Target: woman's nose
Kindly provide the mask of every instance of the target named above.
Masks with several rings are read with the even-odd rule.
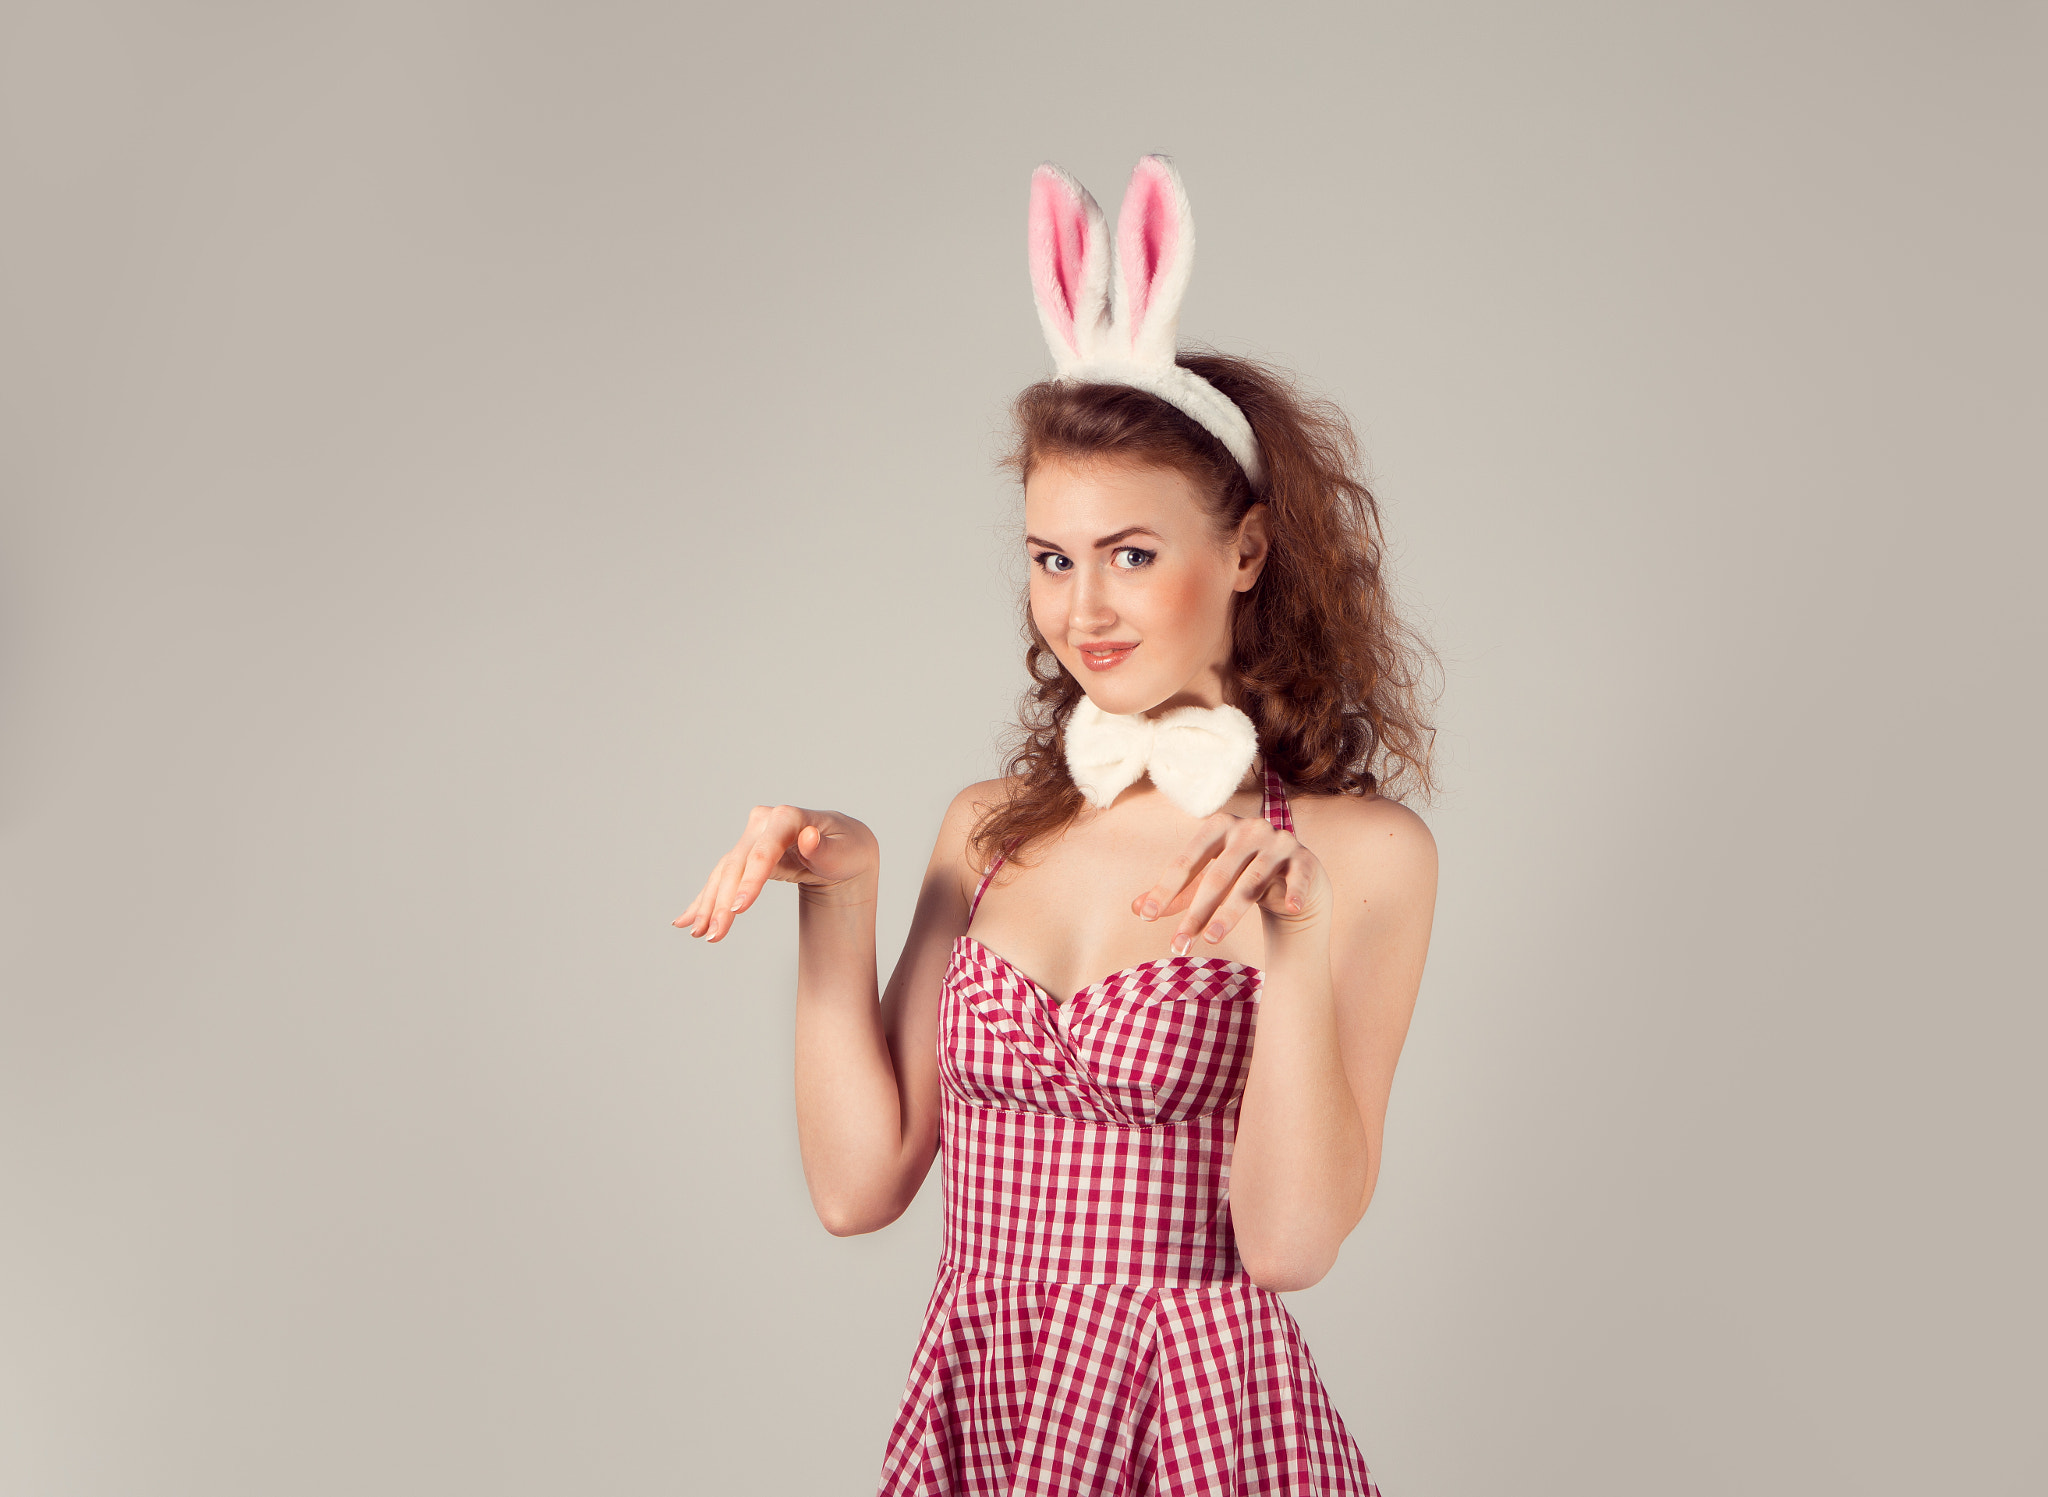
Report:
[[[1115,622],[1117,615],[1108,598],[1104,582],[1084,571],[1070,594],[1070,628],[1078,634],[1097,634]]]

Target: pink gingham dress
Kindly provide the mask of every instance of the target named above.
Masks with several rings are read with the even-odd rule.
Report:
[[[1226,1201],[1238,1101],[1250,1059],[1261,972],[1243,963],[1192,955],[1151,960],[1091,983],[1062,1005],[1003,957],[963,933],[944,979],[938,1020],[944,1213],[942,1257],[880,1477],[880,1497],[1264,1497],[1268,1494],[1379,1494],[1361,1453],[1329,1399],[1299,1328],[1276,1293],[1254,1285],[1238,1260]],[[1261,811],[1278,827],[1293,829],[1283,784],[1268,767]],[[976,889],[971,918],[1001,857]]]

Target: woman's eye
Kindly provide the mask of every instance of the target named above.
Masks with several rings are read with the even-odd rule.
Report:
[[[1134,558],[1125,569],[1135,569],[1150,564],[1156,555],[1156,552],[1128,546],[1119,548],[1117,554]]]
[[[1065,570],[1054,563],[1066,563],[1071,566],[1070,559],[1060,553],[1048,551],[1039,553],[1032,560],[1045,571],[1056,574]]]

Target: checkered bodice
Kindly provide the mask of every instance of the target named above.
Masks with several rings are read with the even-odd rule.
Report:
[[[1166,1286],[1247,1280],[1236,1251],[1227,1204],[1228,1172],[1239,1098],[1249,1064],[1262,974],[1247,963],[1188,955],[1144,962],[1089,984],[1061,1004],[1001,955],[965,933],[957,940],[942,990],[939,1020],[945,1214],[943,1264],[963,1272],[1040,1282]],[[1292,830],[1284,787],[1269,767],[1261,811],[1278,826]],[[974,896],[977,906],[999,858]]]

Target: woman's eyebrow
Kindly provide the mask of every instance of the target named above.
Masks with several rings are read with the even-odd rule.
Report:
[[[1144,534],[1159,538],[1158,533],[1143,525],[1135,525],[1094,542],[1094,549],[1100,549],[1113,545],[1136,534]],[[1026,534],[1024,538],[1026,543],[1040,545],[1056,551],[1064,550],[1054,543]]]

